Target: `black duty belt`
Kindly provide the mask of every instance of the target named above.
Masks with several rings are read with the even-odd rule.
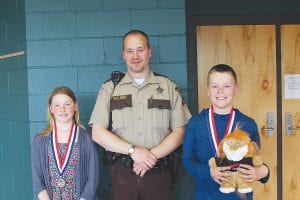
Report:
[[[121,154],[118,160],[118,164],[119,163],[125,168],[133,168],[133,164],[134,162],[130,156]],[[167,166],[169,164],[165,161],[168,161],[164,158],[157,160],[156,164],[149,170],[148,169],[149,173],[151,171],[155,172],[153,171],[158,171],[163,167]]]
[[[148,174],[153,172],[157,172],[161,170],[161,168],[165,167],[169,169],[173,175],[172,176],[177,174],[180,169],[181,158],[182,152],[182,146],[179,146],[178,148],[168,155],[163,158],[159,159],[156,163],[154,167],[147,171]],[[118,153],[109,151],[104,151],[103,160],[104,164],[107,165],[112,165],[117,163],[119,164],[125,168],[133,168],[133,164],[134,162],[130,156],[128,155]]]

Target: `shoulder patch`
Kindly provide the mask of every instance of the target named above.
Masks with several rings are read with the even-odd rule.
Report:
[[[98,92],[98,96],[101,96],[102,92],[103,92],[105,87],[104,88],[104,84],[102,84],[102,85]]]
[[[176,85],[175,89],[180,95],[182,99],[182,105],[184,105],[186,103],[185,99],[181,93],[181,89]]]

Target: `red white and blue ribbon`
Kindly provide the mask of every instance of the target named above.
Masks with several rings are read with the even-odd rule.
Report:
[[[68,165],[71,155],[71,153],[75,143],[77,131],[78,127],[76,125],[72,124],[69,136],[65,153],[62,156],[60,152],[59,145],[57,135],[57,130],[56,126],[54,127],[52,137],[52,148],[54,156],[55,162],[55,164],[60,175],[61,177]]]
[[[210,130],[212,137],[215,149],[217,154],[218,154],[218,145],[220,141],[219,140],[216,127],[214,116],[213,106],[212,105],[209,109],[209,118]],[[231,133],[232,131],[233,126],[235,118],[235,113],[234,109],[231,109],[231,111],[229,117],[224,135],[224,137],[225,137]]]

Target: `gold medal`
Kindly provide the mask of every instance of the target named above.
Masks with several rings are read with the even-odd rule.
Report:
[[[64,179],[60,178],[57,180],[57,186],[61,188],[63,188],[65,186],[65,182]]]

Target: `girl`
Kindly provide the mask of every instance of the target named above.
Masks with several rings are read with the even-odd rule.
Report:
[[[72,90],[66,87],[58,87],[53,90],[48,99],[48,127],[35,136],[32,143],[32,167],[33,189],[39,200],[84,200],[95,200],[99,174],[98,159],[96,148],[89,134],[84,129],[79,120],[79,112],[75,94]]]
[[[224,194],[219,191],[219,185],[222,181],[226,181],[229,174],[225,171],[229,169],[229,167],[218,167],[214,169],[209,169],[208,160],[216,155],[217,149],[217,141],[221,141],[225,135],[230,133],[238,125],[239,128],[251,134],[251,139],[259,145],[260,141],[257,126],[254,120],[245,115],[238,110],[233,108],[233,100],[238,91],[236,74],[230,66],[223,64],[219,64],[210,69],[207,82],[208,94],[212,107],[203,110],[198,114],[192,117],[189,122],[188,122],[183,144],[183,164],[189,174],[195,178],[196,185],[195,194],[195,200],[218,199],[218,200],[227,199],[233,200],[243,198],[236,193]],[[256,168],[249,165],[241,165],[238,171],[244,174],[244,178],[248,181],[251,182],[258,180],[264,183],[268,180],[269,172],[268,167],[265,165]],[[248,199],[252,199],[253,193],[248,193],[245,198]]]

